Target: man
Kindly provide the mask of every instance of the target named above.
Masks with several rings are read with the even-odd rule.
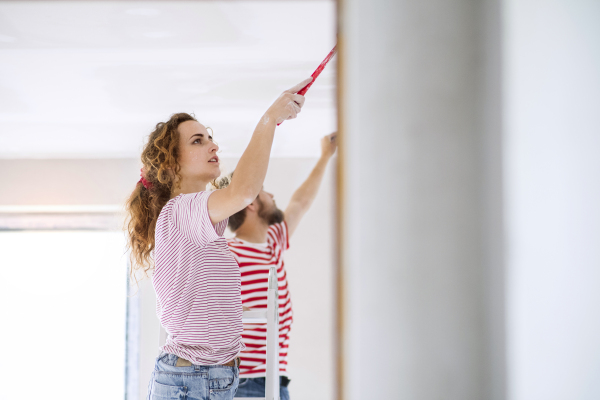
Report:
[[[277,208],[272,194],[262,190],[254,201],[243,210],[229,217],[229,226],[236,236],[228,241],[229,246],[240,267],[242,287],[242,303],[245,309],[266,309],[269,267],[277,266],[279,298],[279,347],[280,400],[289,400],[287,362],[289,335],[292,323],[292,308],[283,257],[289,246],[288,241],[293,234],[302,218],[311,205],[317,193],[327,165],[337,147],[336,134],[330,134],[321,140],[322,155],[306,181],[295,191],[284,213]],[[236,397],[265,397],[266,357],[266,334],[265,325],[244,325],[242,339],[247,348],[241,354],[240,381]]]

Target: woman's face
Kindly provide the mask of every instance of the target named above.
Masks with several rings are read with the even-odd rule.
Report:
[[[180,174],[182,179],[199,180],[207,183],[220,176],[220,166],[219,159],[216,153],[220,148],[213,142],[212,137],[204,126],[196,121],[187,121],[182,123],[177,127],[180,135],[179,150],[179,154]]]

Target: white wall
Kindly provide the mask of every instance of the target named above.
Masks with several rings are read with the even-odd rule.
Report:
[[[507,326],[509,400],[600,399],[600,107],[600,2],[581,0],[507,0],[505,16],[505,94],[506,116],[505,176],[508,259]]]
[[[136,159],[118,159],[0,159],[0,168],[3,172],[0,176],[0,205],[123,205],[139,179],[140,162]]]

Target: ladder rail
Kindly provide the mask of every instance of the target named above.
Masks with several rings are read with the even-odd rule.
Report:
[[[279,386],[280,381],[279,376],[279,323],[278,290],[278,281],[276,267],[270,267],[269,277],[267,303],[267,339],[266,362],[266,381],[265,388],[266,400],[279,400],[280,389]]]

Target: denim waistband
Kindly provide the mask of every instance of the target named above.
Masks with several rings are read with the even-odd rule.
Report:
[[[161,352],[157,359],[163,363],[170,366],[175,367],[178,360],[179,356],[169,353]],[[196,365],[194,364],[191,366],[202,369],[215,368],[235,368],[231,366],[219,365]]]

